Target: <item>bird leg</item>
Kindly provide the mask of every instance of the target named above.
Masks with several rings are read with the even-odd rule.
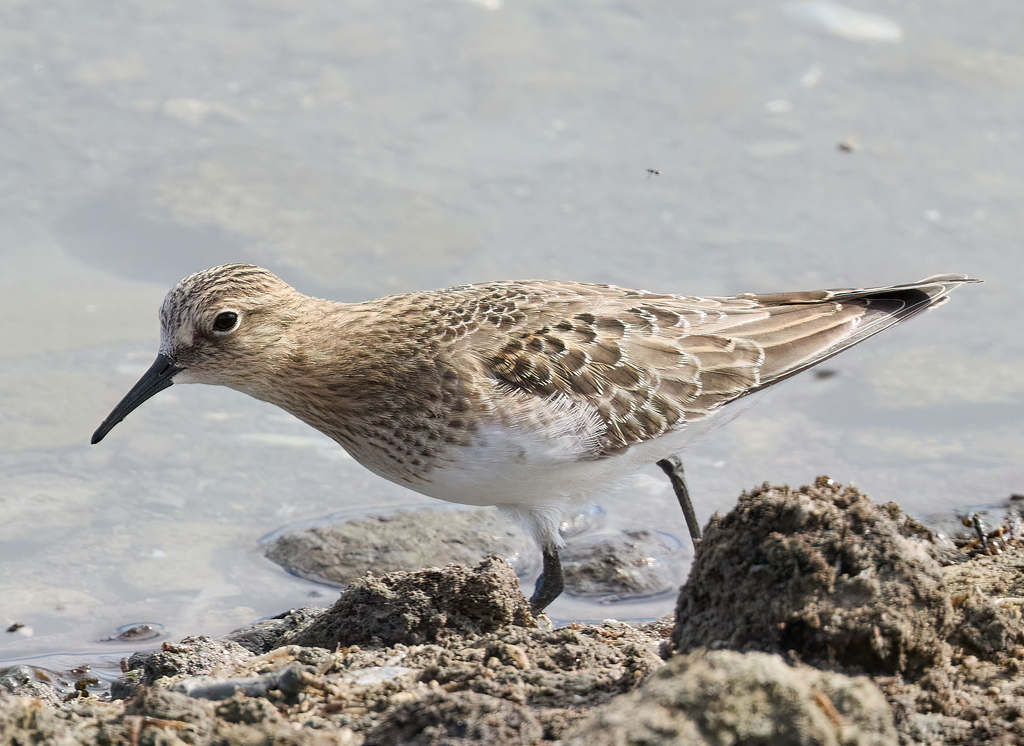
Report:
[[[560,595],[564,587],[564,581],[563,572],[557,547],[546,547],[542,548],[543,558],[543,565],[542,572],[536,583],[534,593],[530,600],[531,608],[535,616],[541,614],[548,605]]]
[[[669,478],[676,496],[682,509],[692,540],[695,546],[701,541],[701,532],[685,481],[683,467],[679,456],[674,455],[656,462],[658,466],[664,471]]]

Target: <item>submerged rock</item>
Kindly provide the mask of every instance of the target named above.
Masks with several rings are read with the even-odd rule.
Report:
[[[512,523],[493,508],[469,510],[427,509],[396,511],[385,514],[341,519],[329,524],[322,520],[310,525],[299,525],[280,531],[265,541],[267,557],[291,573],[316,581],[345,585],[371,572],[379,574],[452,564],[474,565],[491,555],[506,556],[521,573],[529,569],[523,561],[531,562],[537,553],[531,541]]]
[[[560,552],[565,578],[565,592],[572,596],[600,599],[603,603],[654,596],[675,590],[682,578],[681,544],[672,537],[648,530],[606,531],[580,537],[571,542]]]

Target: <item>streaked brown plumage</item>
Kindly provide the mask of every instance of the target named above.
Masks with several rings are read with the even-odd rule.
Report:
[[[539,612],[561,591],[557,525],[568,507],[608,482],[654,460],[671,475],[678,494],[682,484],[676,453],[687,443],[692,423],[707,422],[722,406],[795,374],[941,301],[967,277],[948,274],[897,287],[703,298],[657,294],[602,285],[547,281],[500,282],[393,296],[347,305],[302,295],[269,272],[252,265],[224,265],[188,276],[169,292],[161,309],[162,340],[157,362],[93,435],[94,444],[147,397],[175,382],[222,384],[278,405],[336,440],[364,465],[384,477],[422,493],[456,502],[498,506],[523,520],[545,550],[545,572],[533,601]]]

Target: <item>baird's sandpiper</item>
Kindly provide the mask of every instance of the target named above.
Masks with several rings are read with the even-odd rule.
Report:
[[[790,377],[942,301],[968,277],[951,273],[892,287],[710,297],[668,295],[604,285],[553,281],[497,282],[391,296],[362,303],[340,303],[303,295],[267,270],[249,264],[230,264],[198,272],[182,280],[167,295],[160,310],[161,340],[157,360],[93,434],[95,444],[144,400],[175,383],[222,384],[279,406],[334,439],[359,462],[380,476],[428,496],[470,505],[494,505],[522,522],[542,548],[544,569],[530,603],[538,614],[562,592],[559,524],[573,505],[653,461],[669,474],[695,540],[700,539],[677,453],[729,403]]]

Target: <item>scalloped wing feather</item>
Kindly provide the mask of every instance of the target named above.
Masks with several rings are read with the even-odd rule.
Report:
[[[468,324],[467,348],[475,348],[483,372],[514,391],[546,397],[565,397],[597,412],[606,429],[596,456],[609,456],[704,417],[726,403],[793,375],[943,300],[948,291],[968,279],[958,275],[942,275],[917,283],[886,288],[834,290],[711,298],[659,295],[605,286],[550,282],[510,283],[454,289],[495,305],[485,323]],[[494,336],[495,326],[508,330],[481,353],[476,329]],[[496,318],[516,318],[512,326],[499,325]],[[479,320],[479,310],[469,316]]]

